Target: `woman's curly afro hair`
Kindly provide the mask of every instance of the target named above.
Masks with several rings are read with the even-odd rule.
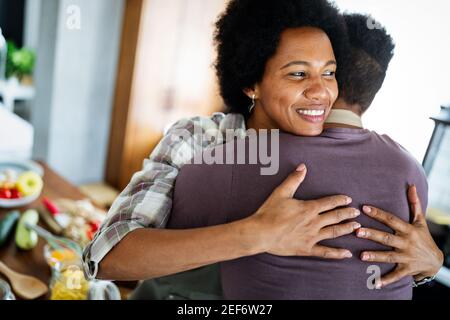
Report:
[[[214,38],[217,49],[217,58],[215,66],[219,82],[222,97],[230,112],[239,113],[249,117],[248,107],[251,103],[250,99],[244,94],[243,89],[252,87],[262,79],[267,61],[274,55],[279,43],[281,34],[285,29],[303,27],[315,27],[324,31],[328,36],[333,46],[338,65],[342,55],[346,50],[348,43],[344,19],[335,6],[326,0],[231,0],[225,11],[218,19]],[[339,83],[339,71],[337,75]]]

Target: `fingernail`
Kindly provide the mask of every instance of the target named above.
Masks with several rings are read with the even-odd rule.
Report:
[[[367,233],[363,230],[361,229],[357,231],[357,236],[360,237],[364,237],[366,234]]]
[[[369,259],[369,255],[367,254],[363,254],[362,256],[362,260],[368,260]]]
[[[305,164],[302,164],[298,166],[296,170],[296,171],[301,172],[304,170],[305,170],[306,167]]]
[[[349,251],[347,251],[344,256],[347,258],[351,258],[352,257],[352,253]]]
[[[369,213],[370,214],[372,210],[371,208],[367,206],[363,206],[363,210],[365,213]]]
[[[358,217],[360,215],[360,211],[359,210],[355,210],[353,214],[354,217]]]
[[[381,289],[382,285],[382,283],[378,281],[376,284],[376,289]]]
[[[346,204],[350,204],[352,202],[352,198],[348,197],[346,199]]]
[[[354,230],[361,228],[361,224],[357,223],[354,223],[353,226]]]

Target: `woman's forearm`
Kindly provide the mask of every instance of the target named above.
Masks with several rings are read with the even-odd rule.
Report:
[[[99,266],[98,278],[123,281],[148,279],[176,273],[200,267],[206,265],[222,261],[230,260],[263,252],[261,242],[255,229],[256,225],[251,223],[248,218],[231,223],[217,226],[184,230],[162,230],[149,228],[133,230],[115,247],[104,257]]]

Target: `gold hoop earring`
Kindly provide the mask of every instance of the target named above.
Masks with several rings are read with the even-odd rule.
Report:
[[[254,108],[256,103],[255,104],[255,99],[256,97],[254,93],[252,96],[252,103],[249,107],[249,113],[251,113]]]

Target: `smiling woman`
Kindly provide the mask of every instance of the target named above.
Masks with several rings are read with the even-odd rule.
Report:
[[[290,29],[283,32],[275,55],[267,61],[262,81],[256,84],[253,89],[245,89],[247,96],[256,96],[256,106],[248,122],[250,128],[259,129],[263,128],[278,129],[299,135],[314,136],[322,132],[324,122],[338,96],[338,85],[335,77],[336,69],[336,63],[333,48],[327,34],[321,29],[307,27],[303,28]]]
[[[217,47],[218,54],[215,66],[220,86],[221,95],[230,112],[240,113],[247,119],[251,116],[248,107],[252,103],[251,99],[258,88],[265,89],[279,80],[290,86],[290,90],[295,87],[294,83],[315,81],[319,78],[326,81],[322,84],[330,96],[326,99],[321,98],[319,104],[330,104],[334,102],[333,97],[337,92],[336,81],[333,76],[335,72],[339,84],[339,72],[336,68],[345,54],[348,44],[344,21],[335,17],[336,12],[328,8],[323,2],[315,3],[308,1],[289,2],[281,5],[273,1],[265,1],[260,5],[247,7],[246,1],[229,1],[228,9],[219,19],[216,24],[215,40]],[[259,97],[261,101],[256,101],[256,104],[266,105],[270,102],[263,97]],[[296,105],[296,98],[292,97],[282,102]],[[300,37],[302,41],[296,43],[290,41]],[[306,90],[305,94],[314,92],[317,88],[312,87],[313,91]],[[309,51],[311,43],[316,50]],[[302,94],[305,88],[297,90]],[[250,19],[245,22],[244,16]],[[300,65],[297,62],[307,62]],[[299,59],[300,55],[305,59]]]

